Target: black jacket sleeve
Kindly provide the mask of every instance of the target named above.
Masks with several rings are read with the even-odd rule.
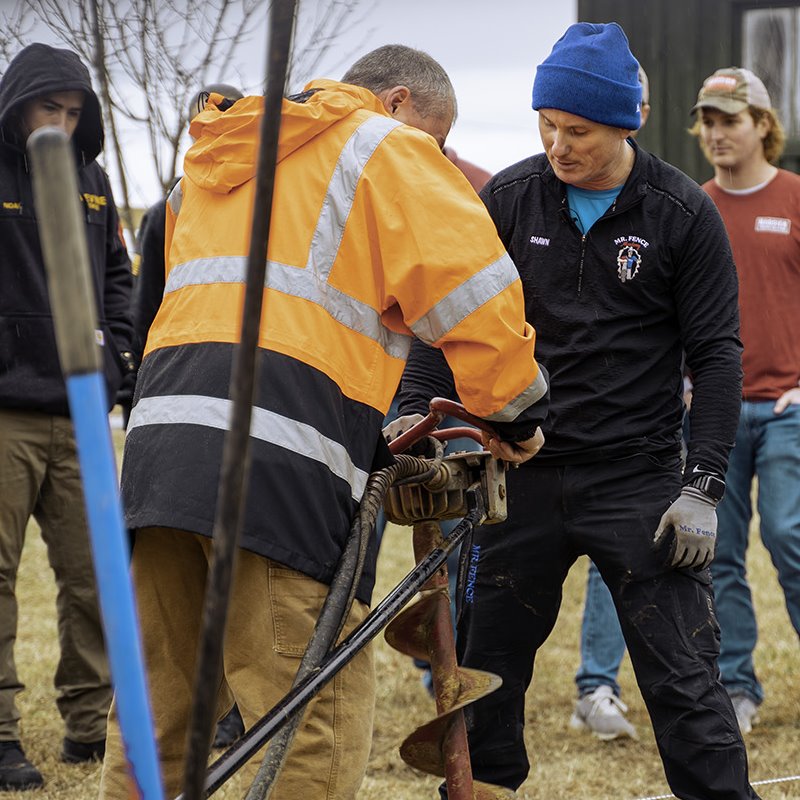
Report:
[[[443,397],[450,400],[458,401],[452,373],[441,350],[414,338],[400,385],[398,409],[401,415],[417,413],[425,415],[429,410],[429,401],[434,397]]]
[[[165,286],[165,228],[166,198],[152,205],[146,213],[142,226],[139,251],[141,258],[133,296],[134,353],[141,362],[148,333],[162,300]]]
[[[699,472],[712,472],[724,477],[730,451],[735,440],[740,408],[742,387],[741,342],[739,338],[738,281],[727,235],[723,222],[712,200],[706,196],[700,213],[696,216],[684,241],[682,252],[676,254],[678,265],[675,292],[680,329],[686,356],[686,366],[691,372],[694,385],[690,416],[690,438],[684,475],[687,482]]]
[[[430,400],[435,397],[442,397],[459,402],[452,373],[442,351],[415,339],[412,344],[409,356],[401,382],[398,407],[401,415],[419,413],[424,415],[428,413]],[[545,419],[549,402],[549,388],[547,393],[535,403],[520,413],[515,421],[502,423],[491,421],[491,425],[503,440],[512,442],[525,440],[533,436],[537,428]],[[549,386],[549,377],[544,373],[545,378]]]

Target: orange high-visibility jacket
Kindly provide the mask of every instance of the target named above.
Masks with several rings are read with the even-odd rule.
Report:
[[[548,389],[533,357],[534,332],[525,321],[520,280],[480,199],[428,134],[394,121],[371,91],[320,79],[300,102],[284,100],[258,357],[258,385],[251,432],[251,470],[242,546],[324,581],[330,579],[371,468],[386,455],[380,427],[396,390],[413,335],[442,348],[452,368],[460,398],[470,412],[495,422],[519,419]],[[194,119],[190,130],[196,141],[185,157],[185,175],[170,197],[167,213],[167,270],[164,300],[150,330],[128,431],[123,470],[123,492],[130,527],[163,525],[211,535],[224,432],[230,412],[229,387],[233,348],[239,337],[255,182],[257,144],[264,98],[246,97],[224,112],[217,109],[214,94],[208,108]],[[369,569],[358,596],[368,599],[373,579]]]

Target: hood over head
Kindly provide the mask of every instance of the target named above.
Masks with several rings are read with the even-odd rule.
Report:
[[[223,98],[213,92],[206,107],[191,123],[190,132],[195,141],[184,157],[184,174],[205,190],[220,193],[227,193],[253,178],[256,172],[257,147],[264,104],[263,96],[245,97],[223,112],[217,107]],[[283,99],[282,120],[278,150],[279,162],[347,115],[363,110],[388,115],[381,102],[371,91],[361,87],[325,79],[310,82],[298,99]]]
[[[49,93],[78,90],[84,92],[85,100],[78,125],[71,139],[77,152],[85,163],[93,162],[102,150],[104,135],[99,101],[92,87],[90,73],[77,54],[69,50],[56,48],[42,43],[34,43],[21,50],[10,63],[0,81],[0,136],[3,141],[24,151],[25,143],[21,138],[18,120],[24,102]]]

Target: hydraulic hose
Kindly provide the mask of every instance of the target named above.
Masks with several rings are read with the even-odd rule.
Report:
[[[396,464],[370,474],[363,497],[321,611],[293,682],[293,688],[316,669],[337,641],[349,615],[363,570],[371,533],[389,486],[401,480],[417,478],[421,479],[430,472],[428,463],[412,456],[401,455],[396,457]],[[288,755],[289,749],[302,719],[305,706],[301,706],[289,719],[271,741],[257,774],[244,800],[264,800],[268,798]],[[443,447],[437,442],[440,464]]]
[[[441,547],[431,552],[382,600],[362,623],[325,657],[319,668],[303,679],[265,716],[254,725],[219,759],[210,766],[206,779],[205,796],[210,796],[218,789],[273,737],[292,715],[302,708],[388,624],[413,598],[430,578],[446,561],[447,557],[461,542],[463,538],[485,519],[486,513],[480,491],[473,486],[467,491],[469,511]],[[181,794],[176,800],[186,800]]]

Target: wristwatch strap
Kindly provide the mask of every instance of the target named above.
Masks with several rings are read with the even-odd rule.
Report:
[[[723,498],[725,491],[725,481],[717,475],[709,473],[699,473],[684,485],[693,487],[698,489],[707,495],[713,500],[718,502]]]

